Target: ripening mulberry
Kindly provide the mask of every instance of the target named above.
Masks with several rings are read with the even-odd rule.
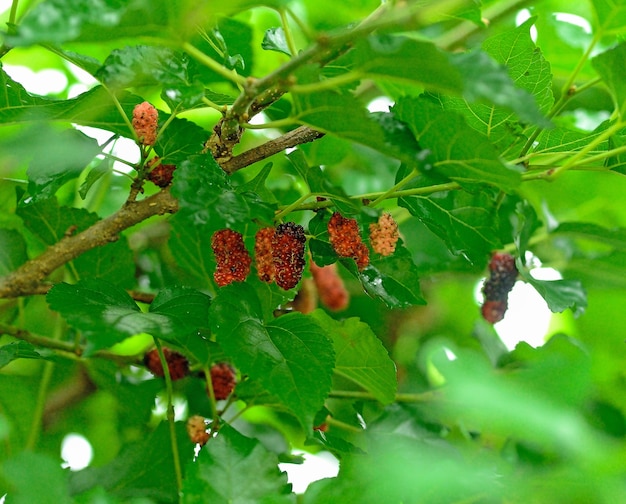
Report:
[[[275,273],[272,254],[272,240],[276,230],[272,227],[267,227],[259,230],[255,236],[255,244],[254,248],[256,268],[259,279],[264,282],[272,282],[274,279]]]
[[[189,362],[185,356],[166,347],[163,347],[163,353],[167,363],[171,380],[178,380],[183,378],[189,374]],[[144,354],[144,364],[156,377],[163,377],[164,373],[157,349],[153,349]]]
[[[225,286],[235,281],[244,282],[249,273],[252,261],[243,241],[242,235],[238,232],[228,229],[224,229],[215,232],[211,239],[211,244],[216,260],[216,270],[214,273],[214,279],[218,286]]]
[[[153,166],[148,174],[147,179],[149,180],[159,187],[164,188],[171,184],[173,177],[173,173],[177,166],[173,164],[159,164],[159,158],[153,158],[149,163],[149,168]]]
[[[485,281],[483,285],[484,302],[481,308],[481,312],[484,319],[491,323],[495,323],[503,319],[508,306],[508,296],[516,281],[518,274],[514,257],[507,253],[494,253],[491,258],[489,265],[490,276]]]
[[[358,269],[362,271],[369,263],[369,249],[362,241],[357,221],[350,218],[345,218],[338,212],[334,212],[327,226],[329,234],[330,242],[337,254],[341,257],[351,257],[355,259]]]
[[[296,286],[301,278],[305,263],[305,247],[306,239],[303,227],[292,222],[288,222],[277,226],[271,242],[273,263],[275,275],[276,284],[284,290],[288,290]]]
[[[326,266],[321,267],[316,265],[312,260],[310,263],[310,269],[314,282],[316,286],[321,303],[331,310],[335,311],[339,311],[347,308],[349,301],[349,294],[345,287],[344,282],[338,273],[336,263]]]
[[[210,438],[210,435],[207,431],[207,425],[205,421],[205,418],[199,415],[193,415],[187,420],[186,427],[187,433],[192,443],[197,443],[203,446],[207,443]]]
[[[134,107],[132,119],[132,125],[140,144],[145,145],[154,145],[156,142],[158,123],[158,113],[155,107],[148,102],[144,102]]]
[[[398,225],[391,214],[384,212],[379,218],[377,223],[373,223],[369,225],[370,241],[372,248],[375,252],[383,256],[388,256],[394,253],[399,236]]]
[[[210,376],[215,399],[218,400],[223,400],[228,398],[236,386],[236,380],[235,371],[228,363],[219,363],[213,365],[210,369]]]

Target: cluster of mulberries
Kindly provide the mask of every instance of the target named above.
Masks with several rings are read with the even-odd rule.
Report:
[[[312,260],[310,263],[310,269],[321,303],[331,310],[338,311],[345,309],[348,305],[349,301],[349,294],[345,287],[344,282],[338,273],[336,263],[326,266],[321,267],[316,265]]]
[[[216,283],[220,286],[225,286],[235,281],[244,282],[250,271],[250,266],[252,261],[243,241],[242,235],[238,232],[228,229],[224,229],[215,232],[211,239],[211,244],[216,260],[217,266],[213,276]]]
[[[178,380],[183,378],[189,374],[189,363],[186,357],[179,353],[169,349],[170,348],[163,347],[162,351],[166,360],[171,380]],[[164,372],[157,349],[153,349],[144,354],[144,364],[151,373],[158,377],[164,377]]]
[[[383,256],[388,256],[394,253],[399,236],[398,225],[391,215],[391,214],[384,212],[379,218],[377,223],[373,223],[369,225],[369,236],[372,249],[377,253]]]
[[[223,400],[228,398],[233,391],[236,385],[236,378],[235,371],[228,363],[216,363],[210,369],[210,377],[215,400]]]
[[[297,285],[301,278],[305,263],[305,247],[306,239],[303,227],[292,222],[288,222],[277,226],[271,240],[272,260],[273,264],[275,281],[277,285],[285,290],[289,290]]]
[[[149,172],[147,178],[149,180],[159,187],[164,188],[171,184],[173,177],[173,173],[177,166],[173,164],[164,164],[160,163],[160,158],[156,157],[149,161],[148,166]]]
[[[482,291],[484,295],[484,301],[481,310],[482,315],[485,320],[493,324],[503,319],[508,306],[508,295],[515,283],[518,275],[514,257],[507,253],[494,253],[491,258],[489,265],[490,277],[485,280]]]
[[[158,125],[158,113],[155,107],[148,102],[144,102],[137,105],[133,108],[132,125],[140,144],[145,145],[154,145],[156,141]]]
[[[199,415],[193,415],[187,420],[186,427],[187,433],[192,443],[197,443],[203,446],[207,443],[210,438],[210,435],[207,431],[207,424],[205,418]]]
[[[369,250],[363,242],[361,238],[358,224],[356,220],[349,218],[345,218],[338,212],[334,212],[327,226],[330,242],[337,254],[341,257],[353,257],[360,271],[369,265]]]
[[[255,244],[254,248],[256,269],[259,279],[264,282],[271,282],[274,280],[275,274],[272,252],[272,242],[275,232],[275,228],[271,227],[267,227],[259,230],[255,236]]]

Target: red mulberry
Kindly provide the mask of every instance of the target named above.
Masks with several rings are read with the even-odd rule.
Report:
[[[389,213],[383,213],[379,218],[377,223],[373,223],[369,225],[370,241],[372,248],[375,252],[383,256],[388,256],[394,253],[395,251],[396,244],[399,238],[398,225]]]
[[[158,113],[155,107],[148,102],[144,102],[134,107],[132,119],[132,125],[136,135],[140,144],[145,145],[154,145],[156,142],[158,123]]]
[[[210,438],[210,435],[207,431],[207,425],[203,416],[197,415],[193,415],[187,420],[186,427],[187,432],[190,439],[192,443],[197,443],[203,446],[207,443]]]
[[[282,224],[278,225],[272,238],[272,251],[273,263],[275,274],[275,280],[278,286],[285,290],[289,290],[297,285],[301,278],[305,263],[304,255],[306,239],[303,227],[292,222]]]
[[[272,240],[276,230],[272,227],[259,229],[255,236],[255,248],[254,246],[256,268],[259,279],[264,282],[273,282],[275,275],[272,253]]]
[[[310,270],[318,292],[320,300],[328,309],[335,311],[339,311],[344,309],[348,306],[349,300],[349,294],[345,287],[342,279],[338,273],[336,263],[331,265],[322,267],[318,266],[312,261],[310,263]]]
[[[167,363],[171,380],[178,380],[183,378],[189,374],[189,363],[186,357],[179,353],[171,350],[169,348],[163,347],[163,353]],[[157,349],[153,349],[144,354],[144,364],[156,377],[163,377],[164,373]]]
[[[216,260],[217,267],[214,273],[214,279],[218,286],[225,286],[235,281],[244,282],[250,271],[250,266],[252,261],[248,252],[244,244],[242,235],[235,231],[228,229],[224,229],[215,232],[211,239],[211,244]]]
[[[330,242],[337,254],[341,257],[351,257],[355,259],[358,269],[362,271],[369,263],[369,249],[362,241],[357,221],[355,219],[345,218],[339,213],[334,212],[327,226],[329,234]]]
[[[518,274],[514,257],[506,253],[494,253],[491,258],[489,265],[490,277],[485,281],[483,286],[484,302],[481,309],[482,316],[490,323],[495,323],[503,319],[508,306],[508,295],[512,289],[516,281]]]
[[[223,400],[228,398],[236,386],[236,378],[234,369],[226,363],[219,363],[212,366],[210,370],[210,377],[214,394],[215,400]]]
[[[147,177],[149,180],[159,187],[164,188],[171,184],[173,177],[173,173],[176,168],[176,165],[170,164],[159,164],[159,158],[153,158],[149,163],[150,172]]]

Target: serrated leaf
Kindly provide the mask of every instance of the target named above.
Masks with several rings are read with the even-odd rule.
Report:
[[[185,119],[175,118],[159,136],[155,145],[155,151],[161,158],[163,163],[177,164],[193,156],[197,156],[202,151],[204,143],[210,135],[202,128],[196,124]],[[164,114],[159,114],[159,122],[162,124],[167,121],[169,116]]]
[[[176,262],[183,269],[197,278],[205,285],[211,285],[215,268],[215,259],[211,249],[211,233],[203,231],[202,227],[193,225],[190,219],[178,212],[170,220],[171,230],[168,242],[169,247]]]
[[[245,437],[228,425],[223,425],[217,436],[213,439],[201,450],[197,459],[186,467],[186,476],[182,492],[182,502],[186,504],[199,504],[207,502],[260,503],[295,503],[295,495],[291,494],[291,486],[287,481],[287,476],[279,470],[277,456],[266,449],[259,441]]]
[[[471,187],[477,184],[491,184],[508,193],[520,185],[521,179],[520,173],[504,164],[492,144],[483,136],[467,124],[461,115],[451,111],[446,111],[425,98],[403,98],[394,106],[393,111],[399,119],[407,123],[422,147],[429,150],[433,162],[432,173],[453,180],[464,186]]]
[[[175,471],[171,447],[170,432],[168,422],[161,422],[155,431],[142,437],[137,441],[127,444],[113,461],[101,467],[91,467],[70,474],[70,489],[73,494],[79,494],[100,485],[111,494],[126,502],[137,495],[153,499],[158,502],[178,502],[176,486]],[[186,461],[193,458],[194,445],[190,442],[183,423],[176,422],[176,431],[180,460],[184,468]]]
[[[122,289],[104,281],[92,279],[81,281],[73,285],[62,283],[55,285],[48,293],[47,300],[51,308],[59,313],[74,327],[82,331],[87,341],[87,353],[114,345],[135,334],[147,333],[168,341],[176,342],[177,338],[205,326],[209,298],[192,290],[168,289],[162,291],[160,301],[150,313],[143,313],[129,295]],[[179,305],[189,303],[183,308]]]
[[[281,27],[273,27],[275,28],[270,28],[265,31],[264,37],[261,45],[264,50],[269,50],[279,52],[291,57],[291,52],[289,49],[286,39],[284,31]]]
[[[368,325],[356,318],[350,318],[340,321],[335,320],[321,310],[317,310],[311,314],[325,330],[333,342],[336,356],[335,373],[349,380],[370,393],[383,404],[388,404],[394,401],[397,387],[396,370],[395,366],[381,342]]]
[[[26,243],[22,234],[15,230],[4,229],[0,229],[0,277],[8,274],[16,269],[28,259],[26,247]]]
[[[520,273],[524,280],[531,284],[544,299],[552,312],[562,312],[569,308],[571,309],[575,316],[581,315],[585,310],[587,306],[587,296],[584,288],[579,280],[566,280],[566,279],[546,281],[533,278],[528,272],[522,270]]]
[[[95,140],[76,130],[70,129],[61,132],[45,139],[46,149],[37,149],[28,169],[27,173],[29,180],[29,185],[28,189],[33,202],[48,198],[54,194],[58,188],[70,180],[77,178],[86,167],[101,150]]]
[[[310,429],[315,414],[321,407],[330,389],[334,355],[332,346],[321,327],[311,318],[299,313],[285,315],[263,325],[261,304],[252,287],[239,283],[221,288],[211,307],[210,318],[213,331],[217,336],[218,342],[240,370],[254,380],[258,380],[269,393],[277,397],[285,407],[292,411],[306,429]]]
[[[331,134],[366,145],[380,145],[383,141],[382,132],[378,124],[371,119],[365,107],[349,94],[328,91],[306,94],[294,94],[295,119],[301,124],[307,125],[319,131]]]
[[[136,283],[135,273],[136,267],[133,253],[129,246],[128,241],[125,236],[120,236],[118,240],[96,248],[89,250],[82,254],[73,261],[76,271],[81,279],[95,278],[108,281],[118,286],[126,288],[132,288]]]
[[[450,251],[456,255],[461,255],[474,264],[480,264],[491,251],[498,248],[500,244],[494,228],[493,214],[488,210],[493,206],[489,198],[482,195],[473,195],[456,192],[449,192],[428,196],[413,196],[401,198],[399,204],[407,209],[421,221],[444,242]]]
[[[42,356],[31,343],[24,341],[15,341],[17,342],[10,343],[6,345],[0,346],[0,369],[14,360],[19,359],[45,359],[46,357]]]
[[[624,70],[626,63],[626,43],[622,43],[617,46],[602,53],[596,56],[591,60],[594,68],[611,91],[616,110],[623,121],[626,111],[626,74]]]
[[[427,304],[421,295],[417,268],[413,262],[410,253],[401,245],[397,245],[395,253],[387,257],[378,256],[371,257],[370,265],[361,271],[357,270],[356,265],[352,259],[341,259],[342,264],[356,277],[360,280],[365,291],[372,297],[379,299],[389,308],[405,308],[410,306]]]
[[[257,194],[264,202],[275,203],[277,202],[276,198],[270,190],[266,186],[266,181],[272,169],[273,163],[270,162],[264,165],[264,166],[254,178],[236,188],[239,193],[251,192]]]
[[[68,473],[62,469],[58,461],[45,455],[28,451],[23,451],[4,462],[1,466],[3,477],[9,484],[11,489],[8,500],[15,504],[25,504],[36,502],[43,504],[69,504],[73,503],[68,490]],[[38,473],[42,471],[38,478],[33,478],[33,474]]]
[[[113,161],[108,157],[107,157],[90,169],[85,179],[82,183],[78,191],[81,198],[85,200],[88,193],[93,185],[104,176],[111,173],[113,168]]]

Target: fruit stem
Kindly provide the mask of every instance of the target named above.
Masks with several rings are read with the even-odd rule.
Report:
[[[164,373],[167,397],[167,418],[169,425],[171,445],[175,472],[177,485],[178,494],[181,494],[183,480],[176,431],[175,418],[175,414],[173,402],[173,387],[168,365],[160,342],[157,337],[153,337],[154,341]]]

